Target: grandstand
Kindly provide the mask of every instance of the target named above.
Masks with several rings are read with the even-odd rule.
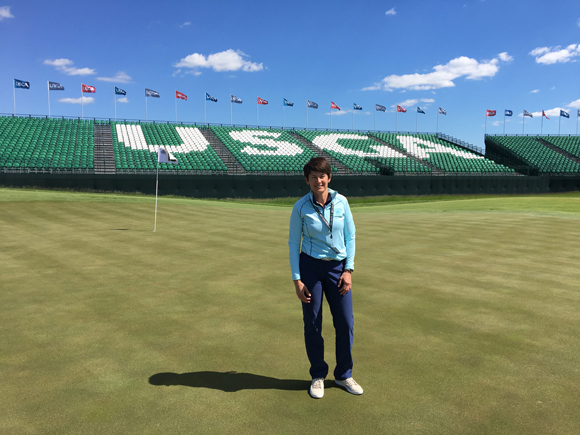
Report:
[[[201,175],[300,175],[305,164],[311,157],[322,156],[329,158],[334,173],[343,175],[384,176],[420,176],[463,175],[510,176],[528,174],[580,175],[580,139],[576,136],[486,136],[486,155],[466,144],[440,134],[285,129],[167,123],[156,122],[66,119],[62,118],[2,116],[0,120],[0,171],[6,173],[35,173],[148,174],[157,170],[157,148],[162,145],[178,159],[178,165],[164,163],[159,165],[159,171],[164,174]]]
[[[570,152],[565,150],[568,146],[571,151],[574,151],[574,143],[578,143],[577,136],[574,141],[568,139],[555,137],[541,138],[534,136],[492,136],[488,135],[486,138],[486,154],[492,155],[505,160],[509,160],[520,163],[523,167],[527,166],[534,171],[530,173],[546,174],[569,175],[580,176],[580,160]],[[555,144],[551,146],[551,140],[561,145],[559,146]]]

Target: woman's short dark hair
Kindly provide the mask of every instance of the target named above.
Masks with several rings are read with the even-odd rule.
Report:
[[[304,177],[309,178],[310,173],[315,171],[325,173],[330,179],[331,175],[331,168],[330,164],[326,158],[322,157],[315,157],[310,160],[304,167]]]

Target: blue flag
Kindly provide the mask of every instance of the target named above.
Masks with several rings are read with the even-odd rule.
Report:
[[[26,81],[22,81],[17,79],[14,79],[14,86],[15,88],[30,89],[30,83]]]
[[[286,99],[284,97],[283,101],[283,105],[286,106],[293,107],[294,103],[291,103]]]
[[[532,113],[528,112],[529,111],[524,110],[523,115],[523,117],[528,117],[533,118],[533,117]]]
[[[353,103],[353,110],[363,110],[361,106],[360,106],[355,103]]]
[[[505,110],[505,116],[511,116],[513,115],[513,111],[511,110]]]
[[[386,112],[386,107],[378,104],[375,104],[375,111],[379,111]]]
[[[231,103],[243,104],[242,103],[243,101],[239,98],[235,96],[231,95],[230,94],[231,99]]]
[[[569,118],[569,113],[565,112],[567,111],[561,110],[560,111],[560,116],[562,117]]]
[[[160,98],[160,94],[156,91],[149,89],[146,88],[145,91],[145,96],[147,97],[151,97]]]
[[[318,104],[314,102],[312,102],[309,100],[307,100],[307,107],[315,109],[318,109]]]
[[[417,112],[423,114],[425,114],[424,110],[419,107],[417,107]]]
[[[125,96],[126,95],[126,91],[119,88],[115,86],[115,94],[117,95],[121,95]]]
[[[217,98],[214,97],[210,95],[206,92],[205,95],[205,100],[208,101],[216,102],[218,101]]]
[[[444,115],[446,115],[446,110],[440,107],[438,109],[438,113]]]
[[[49,80],[49,90],[65,90],[64,86],[61,85],[61,84],[54,82],[50,82]]]

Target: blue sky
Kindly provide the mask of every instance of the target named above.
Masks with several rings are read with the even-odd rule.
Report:
[[[0,113],[13,113],[13,78],[31,82],[30,90],[16,89],[16,112],[22,114],[48,114],[46,80],[62,83],[65,91],[51,91],[51,115],[80,116],[80,83],[97,87],[95,94],[85,94],[84,117],[114,117],[114,85],[127,91],[127,97],[116,104],[118,119],[145,119],[144,87],[159,91],[161,99],[148,98],[148,119],[174,120],[175,89],[188,95],[188,101],[177,100],[178,121],[203,122],[205,91],[218,99],[217,103],[207,102],[207,122],[230,124],[230,93],[239,97],[244,103],[233,107],[233,123],[256,125],[256,97],[270,101],[259,109],[260,125],[282,126],[283,97],[295,104],[285,109],[285,126],[305,127],[307,98],[319,104],[319,109],[308,111],[308,127],[329,128],[330,100],[344,109],[332,113],[332,128],[351,129],[353,102],[364,108],[354,115],[354,129],[374,129],[375,103],[388,107],[386,113],[376,112],[376,129],[407,131],[415,131],[417,105],[427,113],[418,117],[419,131],[436,131],[437,107],[443,107],[448,115],[438,117],[440,131],[482,147],[486,109],[497,110],[498,116],[488,118],[487,133],[503,133],[503,109],[513,109],[514,115],[505,125],[506,133],[522,133],[522,110],[534,113],[534,119],[526,118],[525,133],[539,133],[542,109],[552,119],[543,121],[543,133],[557,134],[560,108],[569,111],[570,119],[561,119],[561,133],[575,134],[580,98],[578,79],[580,52],[580,1],[545,1],[476,0],[338,1],[248,2],[215,0],[210,2],[146,1],[62,1],[54,2],[21,0],[4,3],[0,0]],[[402,104],[409,112],[395,114],[396,104]]]

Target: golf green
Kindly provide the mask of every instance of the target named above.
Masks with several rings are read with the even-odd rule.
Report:
[[[17,434],[299,433],[488,434],[573,434],[580,426],[580,194],[509,197],[429,198],[398,202],[352,201],[358,241],[352,287],[355,313],[354,377],[365,389],[363,396],[352,396],[327,379],[324,399],[310,399],[308,365],[303,343],[301,310],[289,273],[287,240],[290,206],[277,204],[160,198],[156,233],[153,229],[154,198],[142,196],[0,189],[0,433]],[[333,326],[327,305],[324,326],[329,366],[334,364]]]

